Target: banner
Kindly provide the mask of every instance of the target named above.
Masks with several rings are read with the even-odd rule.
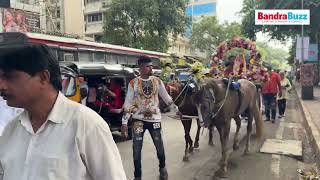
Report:
[[[255,10],[255,25],[310,25],[310,10]]]
[[[314,85],[315,77],[315,70],[316,64],[312,63],[309,63],[301,65],[300,69],[301,75],[300,81],[303,87],[304,86],[312,86]]]
[[[309,46],[308,57],[308,61],[317,62],[318,60],[318,44],[310,44]]]
[[[302,60],[302,40],[303,42],[303,60],[308,60],[309,56],[308,58],[309,43],[310,39],[309,37],[305,37],[302,39],[301,37],[297,37],[296,48],[296,59]]]
[[[40,14],[25,11],[12,9],[6,8],[5,7],[2,11],[2,18],[3,32],[38,32],[40,29]]]

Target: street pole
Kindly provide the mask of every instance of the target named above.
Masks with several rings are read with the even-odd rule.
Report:
[[[302,99],[313,99],[313,85],[311,86],[306,86],[303,84],[303,80],[307,77],[304,77],[304,70],[303,72],[301,67],[300,69],[301,76],[300,80],[302,80],[301,83],[301,95]],[[305,63],[304,54],[304,26],[302,23],[301,28],[301,48],[301,61],[302,67]],[[304,7],[304,0],[301,0],[301,8],[303,11]]]
[[[302,47],[301,50],[302,48],[301,53],[301,61],[303,65],[304,63],[304,26],[302,23],[301,30],[301,44],[302,42],[301,47]],[[304,8],[304,0],[301,0],[301,5],[303,11]]]

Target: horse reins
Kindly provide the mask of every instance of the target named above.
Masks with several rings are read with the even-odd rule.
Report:
[[[187,82],[187,83],[182,90],[174,100],[166,106],[163,108],[166,108],[170,106],[175,103],[176,103],[176,102],[178,99],[182,94],[189,84],[190,84],[191,80],[190,78]],[[185,94],[184,99],[186,96]]]
[[[231,82],[231,78],[229,78],[226,92],[224,99],[222,104],[219,108],[214,114],[214,112],[210,112],[211,119],[215,118],[219,112],[220,112],[226,101],[226,99],[228,95]]]

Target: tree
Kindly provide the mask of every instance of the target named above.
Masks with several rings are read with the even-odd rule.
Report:
[[[201,50],[207,52],[207,56],[211,56],[215,49],[219,44],[220,43],[228,39],[230,39],[234,36],[241,36],[241,27],[239,24],[235,23],[229,23],[225,22],[224,24],[219,24],[217,19],[214,15],[210,17],[204,17],[200,22],[193,25],[192,35],[190,40],[191,44],[193,47]]]
[[[189,18],[186,16],[185,11],[188,1],[186,0],[113,0],[112,3],[106,12],[104,30],[104,40],[109,43],[142,49],[166,52],[169,46],[168,36],[172,34],[175,38],[179,34],[183,34],[189,22]]]
[[[289,53],[284,50],[279,48],[275,48],[268,45],[267,42],[257,42],[257,45],[258,49],[262,56],[262,59],[266,62],[270,64],[275,69],[286,69],[288,66],[288,59]]]
[[[301,26],[293,26],[267,25],[261,26],[263,25],[255,25],[255,9],[301,9],[301,0],[276,0],[278,1],[272,0],[265,1],[261,0],[244,0],[242,9],[240,13],[243,15],[242,24],[243,33],[251,39],[255,39],[255,32],[261,32],[266,33],[273,39],[284,40],[289,37],[293,37],[300,33],[301,33]],[[306,35],[310,36],[312,42],[315,42],[320,36],[320,26],[317,24],[320,20],[320,5],[319,0],[309,0],[304,2],[304,9],[310,9],[311,22],[309,26],[305,26],[305,31]]]

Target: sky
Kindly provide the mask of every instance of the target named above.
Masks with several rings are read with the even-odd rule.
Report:
[[[241,18],[239,14],[237,13],[241,10],[242,6],[243,0],[217,0],[217,16],[220,22],[228,21],[229,22],[241,22]],[[261,33],[258,33],[257,36],[257,40],[260,41],[267,41],[270,46],[285,49],[283,50],[289,51],[289,48],[291,44],[291,41],[288,41],[288,42],[284,44],[278,41],[273,40],[269,40],[268,36]]]

